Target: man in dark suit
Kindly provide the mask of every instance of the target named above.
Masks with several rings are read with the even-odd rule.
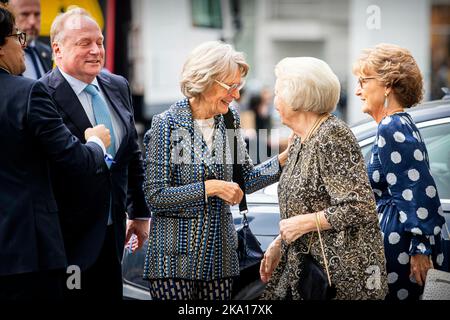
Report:
[[[106,166],[104,159],[105,148],[110,142],[109,130],[102,126],[87,129],[83,135],[88,141],[84,146],[65,126],[57,110],[49,102],[49,97],[43,85],[34,80],[19,76],[25,69],[23,49],[27,35],[18,31],[15,25],[14,16],[4,5],[0,4],[0,148],[2,152],[0,158],[0,300],[23,299],[50,299],[62,297],[64,278],[64,269],[67,265],[57,208],[52,189],[49,173],[49,163],[63,171],[94,174]]]
[[[52,175],[57,203],[61,213],[61,222],[68,262],[81,268],[81,289],[66,290],[66,298],[71,299],[122,299],[122,287],[121,261],[126,240],[132,233],[137,236],[139,247],[147,239],[149,224],[149,212],[145,201],[142,187],[143,181],[143,165],[134,120],[130,89],[127,81],[122,77],[103,70],[104,58],[103,36],[98,25],[85,10],[77,8],[68,11],[55,19],[51,28],[51,39],[56,68],[40,80],[48,89],[53,101],[71,132],[82,140],[82,133],[86,128],[98,123],[103,123],[111,130],[112,142],[108,152],[112,159],[110,168],[95,175],[81,175],[53,170]],[[127,215],[129,219],[126,237],[125,226]]]
[[[25,32],[27,35],[27,46],[25,49],[25,59],[26,69],[23,75],[33,79],[38,79],[52,68],[52,60],[51,49],[49,46],[38,40],[40,32],[41,18],[41,13],[40,0],[9,0],[9,5],[15,13],[17,26],[19,30]]]

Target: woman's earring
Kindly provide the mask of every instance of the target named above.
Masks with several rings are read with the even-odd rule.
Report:
[[[388,94],[386,93],[383,95],[385,96],[384,103],[384,108],[387,109],[388,107]]]

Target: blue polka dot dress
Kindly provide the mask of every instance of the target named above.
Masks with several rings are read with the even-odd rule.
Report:
[[[368,168],[369,177],[375,195],[381,230],[383,234],[387,267],[389,291],[387,299],[409,299],[418,300],[423,290],[410,276],[410,255],[423,254],[432,256],[434,267],[439,269],[444,263],[444,255],[441,251],[441,229],[445,222],[441,205],[435,183],[430,173],[428,155],[424,142],[420,133],[409,114],[402,112],[386,117],[379,123],[377,137],[372,149],[372,155]]]

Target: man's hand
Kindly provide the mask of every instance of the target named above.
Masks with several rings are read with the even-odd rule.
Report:
[[[137,245],[136,250],[140,249],[143,245],[149,234],[149,220],[139,220],[135,219],[137,220],[128,220],[127,225],[125,244],[125,247],[134,233],[137,237],[137,241],[138,241]],[[135,251],[133,247],[133,252]]]
[[[107,148],[108,148],[111,143],[111,138],[109,129],[107,128],[102,124],[101,124],[91,128],[89,128],[85,130],[85,138],[87,141],[90,137],[95,136],[99,138],[103,143],[106,149]]]

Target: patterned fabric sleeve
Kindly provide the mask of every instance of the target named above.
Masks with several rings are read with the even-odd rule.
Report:
[[[350,129],[341,122],[331,128],[332,129],[322,133],[322,138],[320,139],[319,152],[320,173],[326,189],[330,197],[331,206],[325,209],[325,217],[335,231],[341,231],[348,227],[373,223],[377,221],[375,203],[373,193],[370,187],[366,171],[365,163],[358,144]]]
[[[421,254],[431,255],[430,236],[439,234],[443,221],[438,212],[442,210],[435,183],[430,173],[426,149],[417,128],[408,117],[392,116],[382,120],[379,125],[377,139],[379,158],[383,172],[388,183],[388,189],[400,214],[399,220],[404,223],[405,231],[411,233],[410,255]]]
[[[245,142],[240,125],[240,118],[238,112],[234,108],[230,108],[233,113],[234,118],[236,122],[236,126],[238,129],[238,142],[240,150],[240,154],[243,155],[243,164],[246,193],[251,193],[261,189],[278,181],[281,174],[281,168],[278,160],[278,156],[275,156],[262,163],[255,167],[247,151]]]
[[[153,116],[151,129],[146,134],[144,138],[145,160],[145,173],[144,190],[147,202],[152,212],[169,210],[175,212],[192,207],[203,207],[205,202],[205,195],[204,182],[202,181],[190,184],[174,187],[170,187],[170,163],[171,159],[170,152],[170,144],[171,134],[169,121],[167,117],[159,116]]]

